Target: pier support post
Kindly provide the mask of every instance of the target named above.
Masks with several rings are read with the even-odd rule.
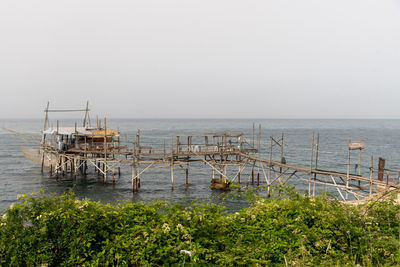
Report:
[[[59,162],[60,160],[58,154],[57,156],[57,160],[55,168],[56,176],[56,180],[58,180],[59,176]]]
[[[62,172],[62,176],[65,176],[65,157],[63,156],[61,156],[61,164]]]
[[[318,165],[319,148],[319,142],[320,136],[318,132],[317,136],[316,151],[315,165],[315,169],[317,169]],[[313,183],[313,195],[315,198],[316,184],[316,178],[317,174],[315,173],[314,172]]]
[[[44,166],[44,162],[45,152],[43,149],[42,151],[41,166],[41,173],[43,173]]]
[[[314,145],[314,131],[312,134],[312,143],[311,148],[310,165],[310,171],[308,181],[308,195],[311,196],[311,179],[312,175],[313,161]]]
[[[113,160],[113,162],[112,165],[113,163],[112,168],[112,182],[115,183],[115,163]]]
[[[132,168],[132,190],[133,194],[135,192],[136,174],[136,168],[135,168],[136,166],[135,159],[134,159],[131,166]]]
[[[171,157],[170,161],[171,167],[170,165],[171,171],[171,188],[173,191],[174,187],[174,162],[173,147],[174,143],[173,145],[173,138],[171,135]]]
[[[77,172],[77,168],[76,167],[77,163],[77,159],[74,157],[73,161],[74,167],[74,177],[76,180]]]
[[[186,184],[187,188],[189,185],[188,181],[189,173],[189,165],[187,165],[186,172]]]
[[[136,183],[138,190],[140,187],[141,180],[140,175],[140,165],[141,164],[137,163],[137,174]]]
[[[171,166],[171,188],[173,191],[174,187],[174,165],[172,161]]]

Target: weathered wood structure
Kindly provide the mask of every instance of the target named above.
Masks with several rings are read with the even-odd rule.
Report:
[[[97,119],[95,128],[91,126],[90,122],[88,102],[85,109],[67,110],[49,110],[49,103],[45,110],[45,119],[41,144],[40,148],[37,152],[40,158],[41,170],[43,172],[45,166],[49,168],[50,175],[54,174],[56,178],[69,172],[76,178],[78,171],[85,174],[89,166],[93,166],[99,176],[101,173],[106,183],[108,174],[112,175],[112,180],[115,181],[115,174],[120,175],[121,155],[126,155],[130,154],[126,146],[122,146],[120,140],[120,132],[107,129],[106,118],[103,125]],[[78,127],[76,123],[73,127],[61,127],[58,120],[55,127],[50,125],[49,120],[49,113],[53,112],[85,112],[82,126]]]
[[[131,168],[131,180],[133,193],[140,188],[140,181],[142,174],[152,168],[170,168],[171,189],[175,188],[174,169],[177,165],[185,169],[186,178],[185,183],[189,187],[189,171],[192,164],[201,163],[211,169],[210,183],[212,188],[227,189],[234,183],[237,189],[250,184],[257,186],[261,185],[266,187],[268,192],[274,185],[283,185],[292,180],[308,185],[308,194],[314,196],[319,189],[329,186],[336,188],[338,194],[343,200],[354,199],[361,199],[371,195],[377,187],[389,189],[399,189],[400,171],[385,168],[385,160],[380,158],[378,169],[374,169],[371,157],[370,176],[361,176],[361,153],[364,146],[363,142],[355,143],[349,141],[348,150],[348,164],[346,173],[318,169],[319,145],[319,134],[315,137],[313,132],[310,154],[310,168],[288,165],[284,156],[284,133],[278,138],[270,136],[269,141],[269,150],[264,153],[270,155],[268,159],[261,157],[261,125],[259,125],[257,137],[254,123],[250,140],[242,132],[221,132],[187,135],[178,135],[171,137],[170,141],[159,144],[155,147],[142,145],[140,131],[137,132],[132,148],[121,144],[119,131],[107,129],[106,118],[102,126],[97,118],[95,128],[90,125],[89,107],[87,102],[86,109],[68,110],[50,110],[48,104],[45,110],[45,120],[40,148],[34,152],[25,152],[26,156],[39,163],[43,172],[45,167],[49,167],[49,173],[57,178],[68,173],[76,177],[78,173],[86,174],[88,167],[92,167],[101,176],[106,184],[108,175],[112,175],[112,181],[115,182],[115,175],[121,175],[121,164],[128,164]],[[85,112],[82,126],[63,127],[57,122],[56,127],[50,126],[48,114],[54,112]],[[350,174],[350,154],[351,150],[359,150],[359,159],[358,174]],[[280,161],[273,161],[273,155],[277,147],[279,151]],[[243,179],[245,169],[250,170],[250,175]]]

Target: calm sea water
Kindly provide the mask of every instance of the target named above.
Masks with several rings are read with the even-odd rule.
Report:
[[[251,140],[253,123],[256,123],[256,133],[258,128],[258,124],[262,124],[262,157],[269,158],[269,136],[278,137],[285,132],[285,157],[288,164],[309,167],[312,137],[312,132],[320,133],[319,168],[345,172],[347,164],[347,143],[350,139],[355,142],[362,140],[366,143],[363,152],[363,174],[368,175],[371,158],[386,157],[387,168],[400,169],[400,120],[312,120],[218,119],[107,119],[108,128],[120,129],[122,133],[122,141],[131,146],[138,128],[141,132],[141,144],[161,148],[164,140],[169,143],[171,136],[179,134],[197,134],[209,132],[232,131],[242,131]],[[209,189],[211,173],[211,169],[203,164],[193,165],[190,170],[190,187],[185,187],[185,169],[175,167],[175,189],[171,190],[169,168],[163,169],[151,169],[142,175],[140,190],[133,194],[131,190],[131,179],[130,167],[122,168],[122,174],[115,183],[103,184],[102,177],[98,177],[92,169],[86,177],[79,177],[76,181],[67,176],[57,181],[46,172],[42,175],[39,166],[24,157],[20,150],[20,146],[32,146],[33,144],[3,130],[0,130],[0,210],[4,211],[13,203],[17,201],[17,194],[36,192],[42,189],[47,193],[63,193],[73,187],[77,196],[81,198],[88,198],[114,204],[123,201],[180,200],[184,198],[189,200],[210,198],[218,202],[224,192]],[[38,119],[27,120],[2,120],[0,125],[17,131],[40,137],[40,131],[43,126],[43,121]],[[238,209],[245,206],[246,202],[240,199],[231,199],[227,204],[229,209]],[[70,126],[74,124],[75,120],[62,120],[60,126]],[[242,181],[246,182],[250,178],[249,167],[242,176]],[[358,154],[354,152],[351,171],[355,171],[353,167],[358,161]],[[304,184],[292,181],[301,191],[306,188]],[[281,160],[277,150],[273,155],[274,160]]]

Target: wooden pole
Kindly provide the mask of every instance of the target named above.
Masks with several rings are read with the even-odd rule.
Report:
[[[315,169],[319,168],[318,167],[318,163],[319,149],[319,142],[320,136],[318,132],[317,136],[316,151],[315,165]],[[316,185],[316,178],[317,174],[315,173],[314,174],[313,192],[313,196],[315,197]]]
[[[171,169],[171,188],[173,191],[174,187],[174,163],[173,146],[173,138],[171,135],[171,158],[170,162],[171,166],[170,165]]]
[[[314,131],[312,134],[312,142],[311,149],[310,166],[310,171],[308,185],[309,183],[308,193],[310,197],[311,195],[311,180],[312,174],[313,160],[314,144]]]
[[[73,160],[74,164],[74,177],[75,179],[77,175],[77,171],[76,164],[77,160],[74,156]]]
[[[238,178],[238,182],[240,185],[241,181],[241,172],[240,165],[237,166],[239,166]]]
[[[103,183],[106,183],[107,177],[107,131],[106,122],[106,118],[104,118],[104,161],[103,165],[104,169],[103,178]]]
[[[270,147],[269,168],[268,179],[271,180],[272,170],[272,155],[273,139],[271,135],[270,138]],[[269,190],[269,185],[268,188]]]
[[[253,125],[252,138],[252,148],[254,148],[255,144],[255,124],[253,121]]]
[[[373,195],[372,194],[372,190],[373,180],[372,182],[373,174],[373,156],[371,156],[371,161],[370,176],[370,189],[369,196]]]
[[[282,133],[281,136],[281,163],[284,155],[284,133]],[[280,173],[282,173],[282,168],[280,168]]]
[[[62,154],[61,156],[61,162],[62,176],[65,176],[65,158]]]
[[[348,200],[348,192],[349,188],[350,170],[351,154],[350,151],[351,153],[350,146],[348,149],[348,157],[347,172],[346,183],[346,187],[345,200]],[[349,145],[350,143],[352,141],[349,141]]]
[[[45,131],[47,127],[48,121],[48,116],[49,106],[49,102],[48,100],[47,105],[45,111],[45,118],[44,122],[43,131]]]
[[[120,132],[118,132],[118,176],[122,175],[121,174],[121,170],[120,165],[121,165],[120,158],[120,146],[121,148],[120,143]]]
[[[59,164],[60,158],[59,160],[59,155],[56,155],[56,164],[55,168],[56,176],[56,180],[58,180],[59,176]]]
[[[227,177],[226,179],[227,175],[227,165],[225,162],[224,167],[224,183],[227,183]],[[222,180],[222,177],[221,178]]]
[[[41,163],[41,173],[43,173],[44,166],[45,152],[45,144],[46,136],[47,135],[43,134],[43,139],[41,147],[42,154]]]
[[[379,159],[378,166],[378,180],[383,181],[384,175],[385,163],[385,159],[380,157]]]
[[[141,175],[140,168],[140,161],[137,161],[137,171],[136,186],[138,190],[140,187],[140,173]]]
[[[70,175],[73,176],[73,158],[72,157],[69,159],[70,163]]]
[[[135,185],[136,181],[134,180],[136,180],[135,176],[136,178],[136,167],[135,169],[136,162],[136,158],[134,158],[132,162],[131,169],[132,167],[132,192],[135,192]]]
[[[186,173],[186,186],[189,186],[188,180],[189,174],[189,164],[187,164]]]
[[[87,156],[84,160],[84,175],[88,174],[87,173],[87,167],[88,169],[87,162]]]
[[[87,125],[89,107],[88,100],[86,104],[85,114],[83,122],[83,127],[86,127]]]
[[[261,124],[259,124],[258,141],[257,139],[258,143],[257,145],[258,153],[258,157],[260,160],[261,156],[260,154],[261,148]],[[259,159],[257,169],[257,186],[259,186],[260,182],[260,163],[261,163]]]
[[[254,184],[254,170],[255,162],[254,162],[252,167],[251,176],[252,184]]]
[[[362,148],[360,148],[359,151],[359,158],[358,171],[358,175],[361,176],[362,155]],[[358,180],[358,185],[360,191],[361,186],[361,182],[362,181]]]

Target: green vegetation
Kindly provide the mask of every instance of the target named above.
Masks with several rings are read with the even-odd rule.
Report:
[[[72,193],[59,196],[47,196],[43,193],[21,196],[19,203],[9,209],[0,220],[0,266],[27,266],[47,265],[51,266],[102,265],[180,265],[276,265],[280,266],[307,265],[361,265],[365,266],[388,265],[400,265],[400,207],[389,201],[361,206],[350,206],[337,201],[329,200],[325,197],[308,198],[289,191],[285,192],[285,198],[273,197],[266,200],[253,194],[250,207],[232,215],[218,205],[203,203],[180,203],[156,202],[148,204],[142,203],[127,203],[113,206],[87,200],[76,200]]]

